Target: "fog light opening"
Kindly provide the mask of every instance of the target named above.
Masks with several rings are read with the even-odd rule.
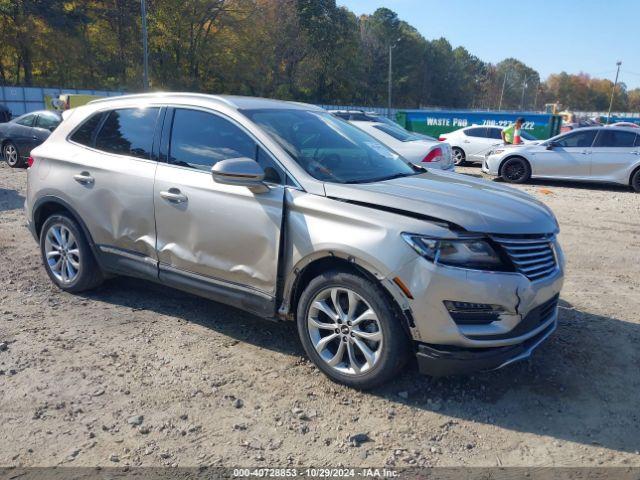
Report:
[[[444,304],[455,323],[459,325],[484,325],[489,324],[500,319],[500,314],[505,312],[505,308],[499,305],[445,300]]]

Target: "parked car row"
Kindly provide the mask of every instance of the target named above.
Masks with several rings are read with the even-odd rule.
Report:
[[[255,98],[188,94],[146,94],[99,100],[77,109],[31,155],[25,209],[30,230],[40,247],[44,267],[54,285],[71,293],[96,288],[107,275],[129,275],[172,286],[270,318],[295,321],[304,350],[319,369],[335,381],[359,388],[369,388],[396,377],[408,358],[415,357],[423,374],[438,375],[500,368],[527,357],[556,330],[558,296],[563,283],[564,257],[556,237],[559,225],[550,209],[527,193],[480,179],[422,166],[433,162],[410,163],[372,134],[315,106]]]
[[[60,113],[46,110],[29,113],[5,123],[0,123],[0,150],[4,159],[10,167],[24,167],[32,149],[44,142],[62,121],[62,117]]]
[[[541,142],[534,142],[520,146],[499,146],[488,152],[483,162],[482,171],[489,175],[501,178],[510,183],[523,183],[532,178],[559,179],[578,181],[592,181],[621,184],[632,187],[636,192],[640,192],[640,135],[637,128],[619,127],[587,127],[568,132]]]
[[[335,115],[348,121],[378,140],[408,160],[415,164],[443,170],[453,170],[454,166],[451,149],[448,143],[439,142],[434,138],[408,131],[386,117],[359,111],[330,111]]]
[[[495,147],[503,144],[501,134],[503,128],[498,126],[479,126],[476,125],[467,127],[445,134],[439,136],[439,141],[446,142],[451,145],[453,157],[455,164],[461,166],[467,163],[482,163],[486,154]],[[521,141],[525,144],[538,140],[523,130]]]

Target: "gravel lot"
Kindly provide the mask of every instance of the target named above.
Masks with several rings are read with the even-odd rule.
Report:
[[[54,289],[41,266],[37,247],[24,225],[25,170],[11,170],[2,162],[0,176],[0,466],[219,465],[230,466],[357,466],[460,465],[581,466],[614,465],[640,466],[640,196],[623,188],[548,182],[520,187],[549,204],[561,223],[561,240],[569,261],[557,333],[528,361],[497,372],[436,380],[418,375],[414,366],[392,384],[367,394],[332,384],[304,358],[293,325],[268,322],[224,306],[152,284],[124,278],[112,279],[97,291],[77,297]],[[464,173],[479,175],[478,168],[463,168]]]

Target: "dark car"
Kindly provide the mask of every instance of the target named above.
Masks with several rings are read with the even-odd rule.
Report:
[[[6,123],[0,123],[0,144],[2,148],[2,155],[8,165],[14,168],[25,166],[27,158],[28,158],[32,149],[41,144],[47,139],[53,130],[61,123],[62,119],[60,113],[51,111],[44,110],[25,114]]]

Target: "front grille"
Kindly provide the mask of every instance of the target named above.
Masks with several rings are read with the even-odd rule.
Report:
[[[493,239],[501,245],[513,263],[517,271],[523,274],[532,281],[540,280],[550,275],[556,271],[557,267],[557,261],[552,244],[553,240],[553,236],[546,235],[528,238],[516,238],[510,237],[494,236]]]

